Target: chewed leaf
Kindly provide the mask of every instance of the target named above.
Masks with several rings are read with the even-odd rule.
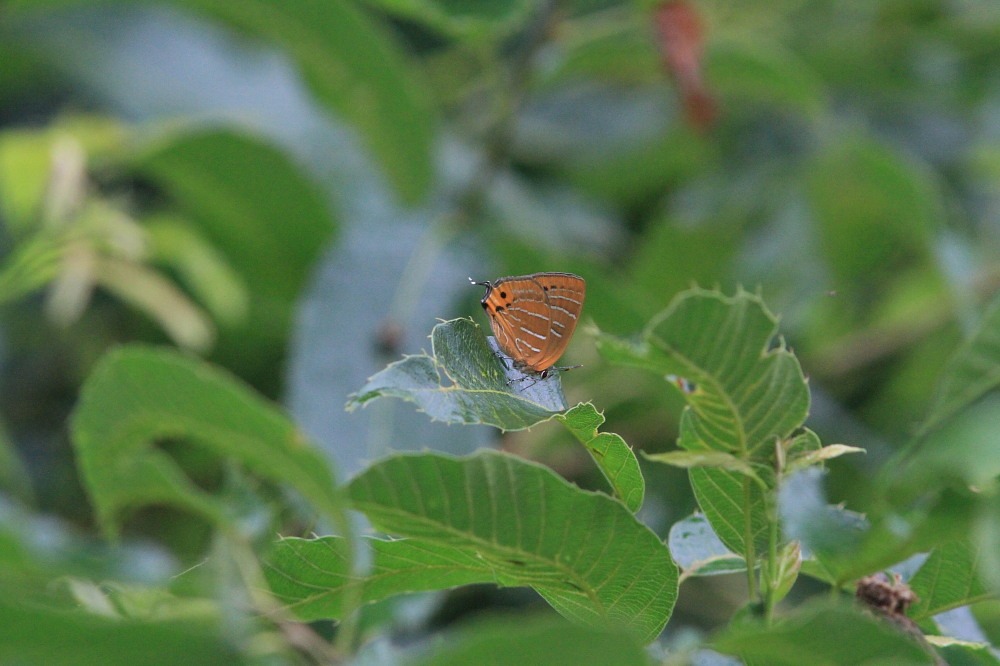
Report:
[[[696,576],[706,576],[741,572],[746,570],[746,563],[744,558],[730,551],[715,533],[704,515],[696,513],[674,524],[671,528],[668,540],[671,555],[682,569],[681,579]]]
[[[804,422],[809,406],[808,388],[797,360],[782,344],[773,345],[777,327],[776,319],[765,307],[759,297],[741,291],[731,298],[712,291],[693,289],[677,297],[665,312],[651,321],[638,343],[608,335],[599,337],[599,348],[604,356],[614,362],[641,367],[670,378],[673,385],[680,386],[692,417],[684,424],[692,431],[681,435],[682,446],[691,443],[698,448],[732,452],[745,456],[786,437]]]
[[[436,454],[396,455],[375,464],[348,484],[351,503],[384,532],[461,551],[457,566],[474,557],[498,585],[531,586],[561,614],[577,622],[605,626],[609,621],[630,627],[647,643],[659,634],[670,615],[677,595],[678,571],[665,545],[621,503],[601,493],[582,491],[547,468],[506,454],[485,451],[469,457],[457,458]]]
[[[604,421],[604,417],[591,403],[583,403],[557,417],[586,448],[614,490],[615,496],[622,500],[631,511],[635,512],[641,507],[645,491],[644,481],[638,461],[634,453],[621,436],[613,433],[601,433],[597,430]]]
[[[456,319],[436,325],[431,334],[432,352],[407,357],[390,365],[370,378],[361,389],[349,398],[348,410],[382,397],[395,397],[412,402],[434,419],[451,423],[486,424],[506,430],[524,429],[545,421],[567,408],[558,373],[544,378],[510,376],[504,360],[495,354],[479,326],[469,319]]]

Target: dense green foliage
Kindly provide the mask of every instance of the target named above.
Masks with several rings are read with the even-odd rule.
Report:
[[[0,10],[0,662],[49,664],[224,663],[599,664],[1000,664],[1000,77],[1000,6],[988,0],[782,0],[772,3],[567,1],[311,0],[7,0]],[[499,358],[467,280],[552,270],[579,273],[588,283],[582,321],[565,357],[582,368],[534,378]]]

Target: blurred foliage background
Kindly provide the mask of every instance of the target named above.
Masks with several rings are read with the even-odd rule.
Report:
[[[579,273],[589,282],[584,319],[603,331],[633,333],[690,284],[760,290],[810,379],[814,400],[809,425],[827,442],[846,442],[869,451],[831,463],[833,498],[863,512],[880,463],[912,436],[944,363],[1000,285],[1000,4],[989,0],[929,0],[621,3],[604,0],[532,2],[179,0],[87,3],[62,0],[9,0],[0,6],[0,485],[39,515],[59,516],[87,535],[94,521],[74,468],[65,422],[92,363],[117,342],[140,340],[176,345],[221,364],[288,409],[346,478],[388,450],[433,448],[457,453],[495,444],[549,463],[582,485],[600,484],[557,426],[499,438],[491,430],[434,425],[405,404],[384,401],[349,415],[344,399],[385,363],[423,348],[435,319],[479,314],[480,291],[465,280],[552,270]],[[566,360],[585,365],[563,380],[570,401],[592,400],[633,447],[653,452],[673,447],[680,402],[656,379],[601,363],[585,325],[577,334]],[[714,626],[741,604],[744,580],[739,578],[686,585],[673,626]],[[653,468],[642,518],[661,533],[694,508],[685,475]],[[200,559],[207,539],[178,514],[137,516],[135,532],[151,536],[185,563]],[[188,467],[210,481],[221,472],[182,448]],[[483,604],[478,591],[453,595],[459,608]],[[438,605],[436,621],[462,612]]]

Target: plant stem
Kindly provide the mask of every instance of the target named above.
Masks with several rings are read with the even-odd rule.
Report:
[[[764,607],[765,615],[765,621],[768,626],[772,623],[778,579],[778,542],[779,534],[777,512],[772,510],[769,514],[769,533],[767,575],[765,579]]]
[[[755,571],[756,556],[753,537],[752,514],[752,480],[748,477],[744,476],[742,480],[743,484],[744,504],[744,529],[745,557],[747,569],[748,585],[748,594],[752,603],[758,595]]]

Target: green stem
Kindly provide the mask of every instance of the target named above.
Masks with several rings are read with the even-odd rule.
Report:
[[[756,556],[753,537],[752,518],[752,481],[749,477],[743,476],[744,510],[744,529],[745,557],[747,569],[748,585],[748,594],[751,602],[757,599],[757,583],[755,573]]]
[[[778,518],[775,511],[769,511],[769,536],[767,572],[764,599],[765,622],[769,626],[773,619],[773,613],[776,602],[776,587],[779,581],[777,568],[778,564]]]

